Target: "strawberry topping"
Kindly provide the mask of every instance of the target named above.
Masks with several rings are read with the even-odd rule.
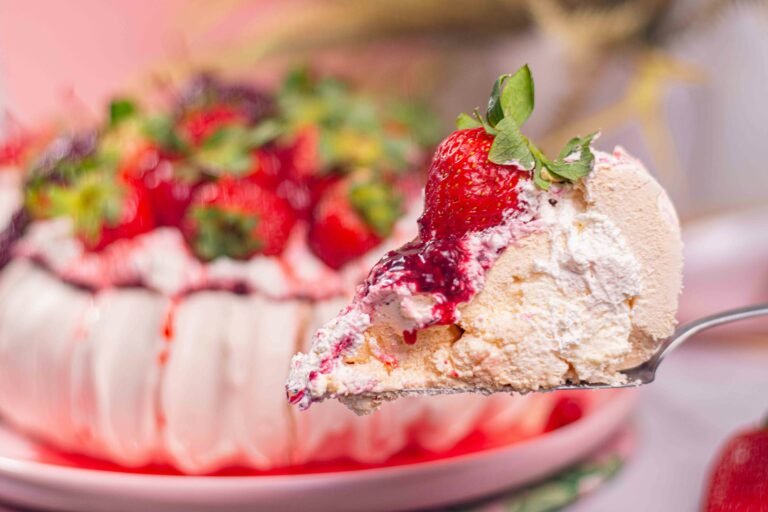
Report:
[[[296,221],[296,215],[288,203],[274,193],[246,180],[224,177],[218,181],[203,185],[195,194],[184,223],[184,232],[195,254],[204,261],[209,261],[219,257],[229,257],[235,259],[247,259],[256,254],[275,255],[282,253]]]
[[[501,224],[507,212],[518,209],[519,204],[516,186],[519,180],[529,178],[530,174],[513,165],[501,165],[491,162],[487,156],[495,138],[482,128],[456,131],[443,141],[436,150],[429,172],[425,193],[425,209],[420,221],[420,233],[423,238],[459,237],[470,231],[478,231]]]
[[[199,174],[188,166],[184,166],[178,158],[164,155],[159,149],[150,146],[141,150],[126,162],[119,172],[125,179],[134,183],[148,198],[155,216],[155,221],[158,226],[179,226],[185,215],[192,198],[193,193],[199,182]]]
[[[345,181],[334,185],[319,202],[310,225],[308,244],[315,254],[331,268],[338,269],[350,261],[359,257],[381,243],[383,237],[388,236],[396,219],[399,215],[399,203],[392,193],[381,185],[370,184],[351,186]]]

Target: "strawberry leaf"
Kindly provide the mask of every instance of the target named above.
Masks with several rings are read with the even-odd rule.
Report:
[[[133,116],[138,110],[136,105],[132,100],[124,98],[115,98],[110,102],[109,109],[109,121],[110,127],[115,127],[123,121]]]
[[[525,170],[532,170],[535,165],[535,161],[527,140],[520,131],[518,126],[512,118],[504,118],[497,126],[498,133],[490,149],[488,157],[491,162],[501,165],[514,165]]]
[[[381,237],[386,237],[390,235],[394,225],[401,214],[401,199],[391,188],[376,182],[369,182],[353,185],[349,191],[349,199],[352,206],[369,226]]]
[[[122,211],[124,190],[112,179],[94,174],[84,176],[71,186],[52,185],[44,191],[50,206],[50,215],[57,217],[67,217],[72,220],[74,231],[81,237],[90,242],[96,242],[101,232],[103,227],[113,227],[119,222]]]
[[[582,138],[576,137],[569,140],[563,148],[558,156],[558,160],[563,160],[575,152],[585,148],[589,149],[592,143],[598,135],[599,132],[594,132]]]
[[[173,121],[170,117],[162,115],[148,117],[144,122],[143,129],[144,134],[153,142],[160,147],[178,153],[186,153],[189,149],[186,143],[183,142],[176,132]]]
[[[533,178],[534,182],[536,186],[543,190],[548,190],[551,184],[550,181],[546,180],[543,175],[542,172],[544,168],[544,164],[540,159],[536,159],[536,164],[534,169]]]
[[[456,128],[459,130],[476,128],[482,126],[482,123],[474,117],[471,116],[465,113],[460,113],[456,120]]]
[[[504,84],[499,103],[503,112],[503,116],[512,118],[516,123],[518,127],[522,127],[532,113],[534,106],[534,85],[531,73],[527,63],[508,78]]]
[[[504,117],[504,110],[501,103],[501,97],[505,82],[512,75],[506,74],[499,76],[493,85],[486,112],[486,117],[489,124],[495,127]]]
[[[274,140],[284,132],[285,128],[277,119],[266,119],[248,131],[244,136],[243,143],[250,149],[255,149],[264,145]]]
[[[247,142],[248,132],[243,126],[224,126],[214,132],[205,139],[200,147],[193,156],[193,161],[209,172],[215,175],[229,174],[235,176],[241,176],[253,167],[253,159]]]
[[[558,160],[554,162],[549,162],[547,166],[549,172],[559,178],[573,182],[587,175],[591,172],[594,161],[594,156],[591,150],[591,143],[597,135],[597,131],[583,138],[574,138],[569,141],[560,153]]]
[[[248,258],[262,247],[262,242],[253,236],[253,232],[259,220],[254,216],[211,206],[200,206],[194,208],[191,213],[196,230],[191,245],[194,253],[204,261],[210,261],[220,257],[229,257],[233,259],[243,260]]]

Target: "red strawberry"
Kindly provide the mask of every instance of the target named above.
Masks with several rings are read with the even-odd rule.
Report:
[[[581,401],[572,396],[560,396],[554,405],[550,413],[544,428],[544,432],[550,432],[570,424],[578,420],[583,416],[584,412],[583,406]]]
[[[99,251],[115,241],[122,239],[129,239],[152,230],[155,226],[153,213],[148,198],[137,189],[130,185],[126,185],[117,222],[113,224],[106,222],[102,227],[97,237],[93,239],[83,238],[87,248],[93,251]]]
[[[291,170],[291,175],[300,178],[304,178],[320,174],[319,138],[320,134],[318,126],[308,126],[299,130],[295,135],[288,151],[290,160]]]
[[[318,134],[316,126],[300,130],[290,143],[279,142],[253,151],[255,164],[249,175],[249,179],[261,185],[277,191],[278,195],[288,200],[301,217],[308,218],[313,207],[329,187],[340,180],[339,175],[332,173],[321,173],[317,146]]]
[[[100,251],[118,239],[129,239],[152,230],[155,226],[153,213],[147,196],[131,183],[89,173],[71,185],[55,185],[47,189],[46,193],[50,208],[50,214],[54,216],[66,216],[72,219],[75,233],[89,251]]]
[[[0,143],[0,166],[15,166],[21,164],[24,154],[30,142],[27,138],[20,136],[9,139],[10,140]]]
[[[283,251],[296,220],[296,215],[288,203],[273,192],[247,180],[224,177],[219,180],[201,186],[196,192],[184,222],[184,232],[193,251],[202,259],[208,261],[224,256],[236,259],[247,259],[256,254],[277,255]]]
[[[399,214],[399,199],[392,190],[382,184],[370,183],[350,186],[347,182],[340,182],[333,186],[319,202],[315,209],[309,232],[309,246],[317,256],[331,268],[338,269],[350,261],[361,256],[379,244],[384,237],[388,236]]]
[[[425,210],[419,221],[421,236],[427,239],[460,236],[467,232],[480,230],[497,225],[502,222],[505,211],[518,208],[518,198],[515,187],[520,179],[531,174],[514,166],[494,164],[487,157],[495,138],[482,128],[455,131],[438,146],[430,168],[425,193]]]
[[[222,127],[239,123],[245,123],[247,120],[245,115],[232,106],[224,104],[211,106],[191,112],[185,115],[181,121],[179,126],[182,137],[194,146],[200,145],[203,141]]]
[[[164,155],[155,147],[147,147],[140,150],[122,166],[120,173],[125,179],[134,183],[148,196],[158,226],[180,226],[192,198],[193,193],[199,182],[192,172],[185,174],[179,171],[192,168],[185,167],[175,158]]]
[[[711,475],[708,492],[705,498],[704,510],[708,512],[735,512],[739,511],[768,512],[768,421],[759,428],[741,433],[730,439],[720,453]]]

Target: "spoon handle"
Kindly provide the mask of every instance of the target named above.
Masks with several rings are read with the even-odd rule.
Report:
[[[691,337],[700,332],[717,326],[738,321],[755,317],[768,316],[768,303],[765,303],[729,310],[701,318],[677,328],[675,332],[666,342],[658,357],[658,363],[667,354],[676,348]]]

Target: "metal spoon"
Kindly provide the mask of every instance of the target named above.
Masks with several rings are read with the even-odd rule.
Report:
[[[622,373],[627,376],[627,383],[622,385],[596,384],[589,383],[579,384],[565,384],[552,389],[559,390],[602,389],[611,388],[634,387],[639,386],[653,382],[658,368],[664,357],[687,340],[700,332],[713,327],[745,319],[762,316],[768,316],[768,304],[760,304],[726,311],[702,318],[679,327],[672,336],[667,339],[659,346],[658,350],[649,360],[634,368],[623,370]]]

